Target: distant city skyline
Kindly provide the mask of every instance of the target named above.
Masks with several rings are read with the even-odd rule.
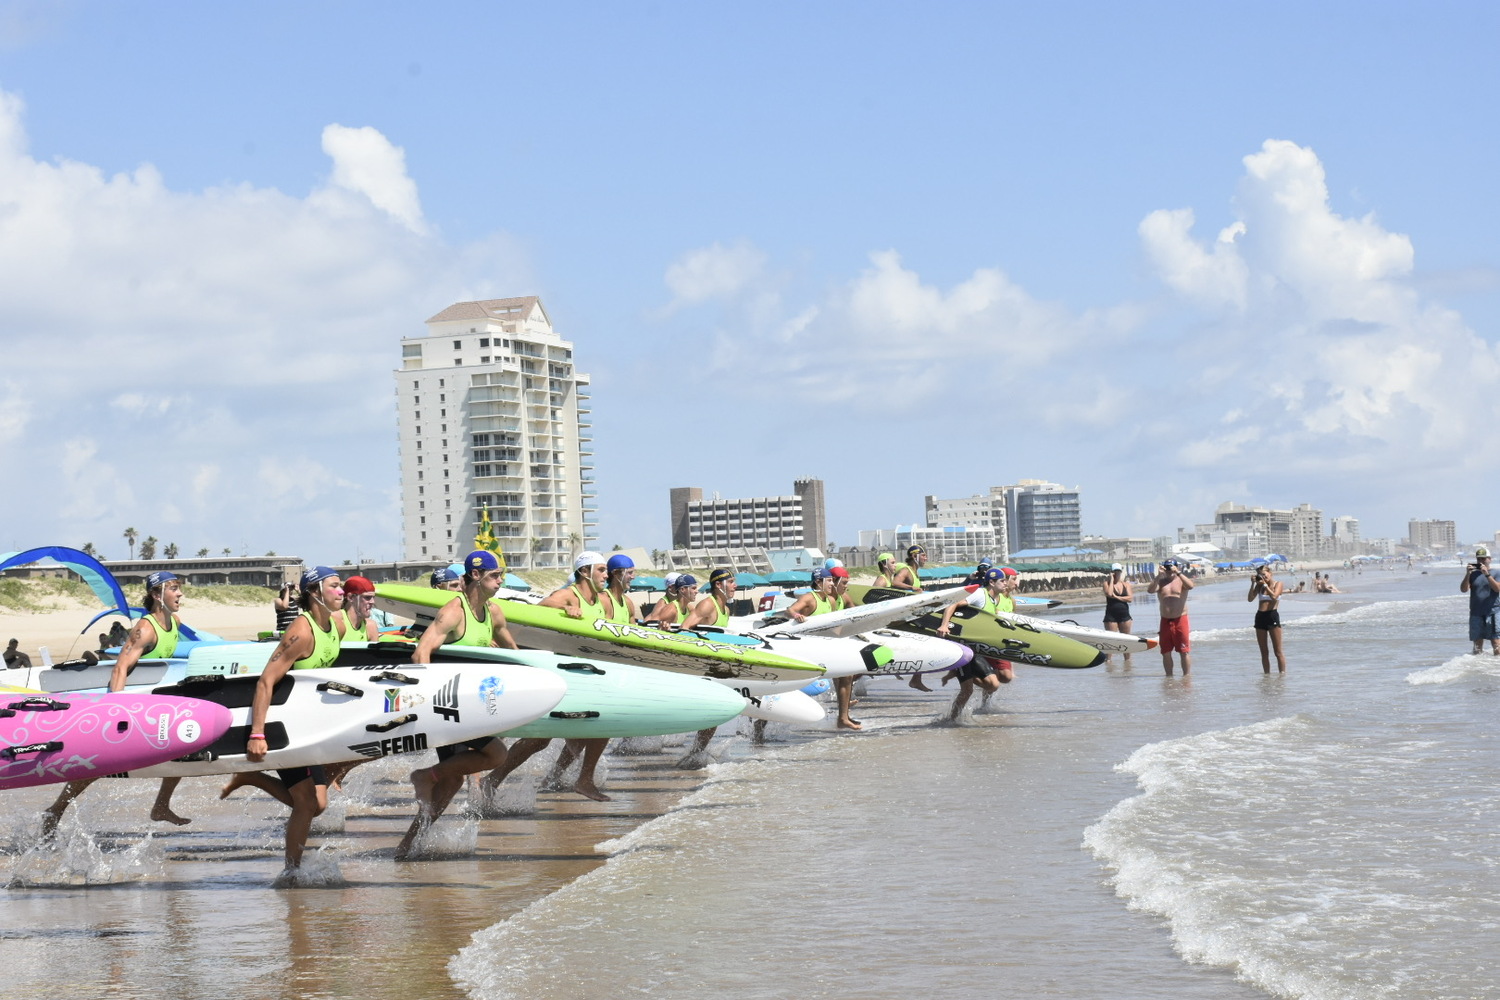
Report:
[[[1489,50],[1500,12],[1489,5],[1256,7],[1047,5],[668,5],[659,9],[481,5],[379,6],[356,18],[339,5],[182,5],[169,16],[145,7],[79,0],[0,18],[0,451],[9,481],[2,545],[85,544],[121,554],[126,525],[190,551],[295,552],[310,560],[399,557],[403,528],[394,379],[400,345],[449,303],[537,295],[592,377],[598,544],[667,548],[661,498],[683,482],[746,498],[814,471],[825,482],[828,538],[850,545],[860,529],[923,522],[923,496],[958,497],[1031,473],[1085,492],[1082,532],[1110,537],[1169,536],[1226,500],[1271,507],[1304,502],[1359,517],[1365,537],[1403,538],[1409,518],[1454,519],[1460,537],[1490,537],[1500,444],[1483,418],[1500,389],[1499,133],[1485,127],[1500,71]],[[454,38],[504,40],[487,58],[455,58]]]

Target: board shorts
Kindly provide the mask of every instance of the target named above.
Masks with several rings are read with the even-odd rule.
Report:
[[[1473,642],[1496,639],[1500,632],[1497,632],[1497,613],[1492,613],[1488,615],[1469,615],[1469,639]]]
[[[1268,631],[1282,626],[1278,609],[1273,608],[1269,610],[1257,611],[1254,618],[1254,629]]]
[[[1189,616],[1185,614],[1176,618],[1161,618],[1158,640],[1159,650],[1163,653],[1177,652],[1184,653],[1190,652],[1190,636]]]
[[[469,741],[462,743],[438,747],[435,751],[440,762],[448,759],[465,750],[482,751],[497,738],[495,737],[484,737],[479,739]]]
[[[969,663],[965,664],[958,669],[958,677],[960,681],[977,681],[994,674],[996,669],[993,663],[987,658],[976,654]]]
[[[315,784],[327,786],[328,782],[324,766],[319,765],[314,766],[280,769],[276,771],[277,776],[288,790],[308,778],[312,778]]]
[[[1103,620],[1106,623],[1120,623],[1132,621],[1131,609],[1130,603],[1123,601],[1111,601],[1106,604]]]

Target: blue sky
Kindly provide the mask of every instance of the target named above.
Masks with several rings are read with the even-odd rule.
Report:
[[[920,517],[922,495],[961,496],[1027,477],[1082,486],[1086,532],[1160,535],[1207,518],[1222,499],[1358,515],[1367,536],[1402,536],[1408,517],[1453,517],[1468,540],[1494,533],[1500,275],[1494,7],[1480,4],[946,4],[439,4],[0,4],[0,452],[11,475],[0,546],[91,542],[119,556],[126,524],[188,549],[293,552],[315,562],[398,554],[391,376],[401,338],[456,299],[538,293],[594,381],[602,542],[664,545],[668,487],[693,484],[728,496],[786,492],[802,474],[826,479],[833,539]]]

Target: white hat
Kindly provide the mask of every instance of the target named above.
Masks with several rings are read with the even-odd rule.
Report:
[[[606,560],[604,556],[598,552],[586,551],[581,553],[576,557],[574,566],[575,572],[587,566],[602,564],[606,564]]]
[[[1114,563],[1111,567],[1111,571],[1123,571],[1124,567],[1118,563]]]
[[[671,588],[675,585],[681,574],[674,572],[669,572],[664,578],[664,582],[667,588]]]

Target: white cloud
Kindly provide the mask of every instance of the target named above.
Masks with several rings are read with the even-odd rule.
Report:
[[[748,288],[762,276],[766,258],[763,252],[746,242],[742,241],[726,246],[720,243],[686,252],[666,268],[665,282],[674,297],[669,309],[681,305],[699,303],[710,299],[733,297]]]
[[[500,233],[466,245],[448,245],[429,231],[401,150],[374,129],[331,126],[322,137],[332,163],[329,182],[303,196],[238,183],[194,191],[176,190],[152,164],[114,175],[65,157],[43,162],[29,154],[21,99],[0,90],[0,345],[6,354],[5,390],[0,402],[0,433],[13,466],[28,469],[34,494],[69,497],[60,505],[31,505],[10,527],[22,542],[94,542],[113,547],[125,522],[159,536],[175,512],[183,522],[172,529],[183,548],[296,549],[311,539],[394,558],[397,526],[390,507],[390,371],[399,338],[420,330],[420,320],[451,302],[535,285],[515,241]],[[258,478],[264,461],[320,478],[302,489]],[[342,515],[324,519],[329,488],[344,488]],[[350,421],[351,405],[375,420]]]
[[[332,181],[336,186],[365,196],[377,207],[418,234],[426,231],[416,185],[406,172],[404,150],[394,145],[376,129],[369,127],[353,128],[331,123],[322,132],[322,149],[334,162]]]

